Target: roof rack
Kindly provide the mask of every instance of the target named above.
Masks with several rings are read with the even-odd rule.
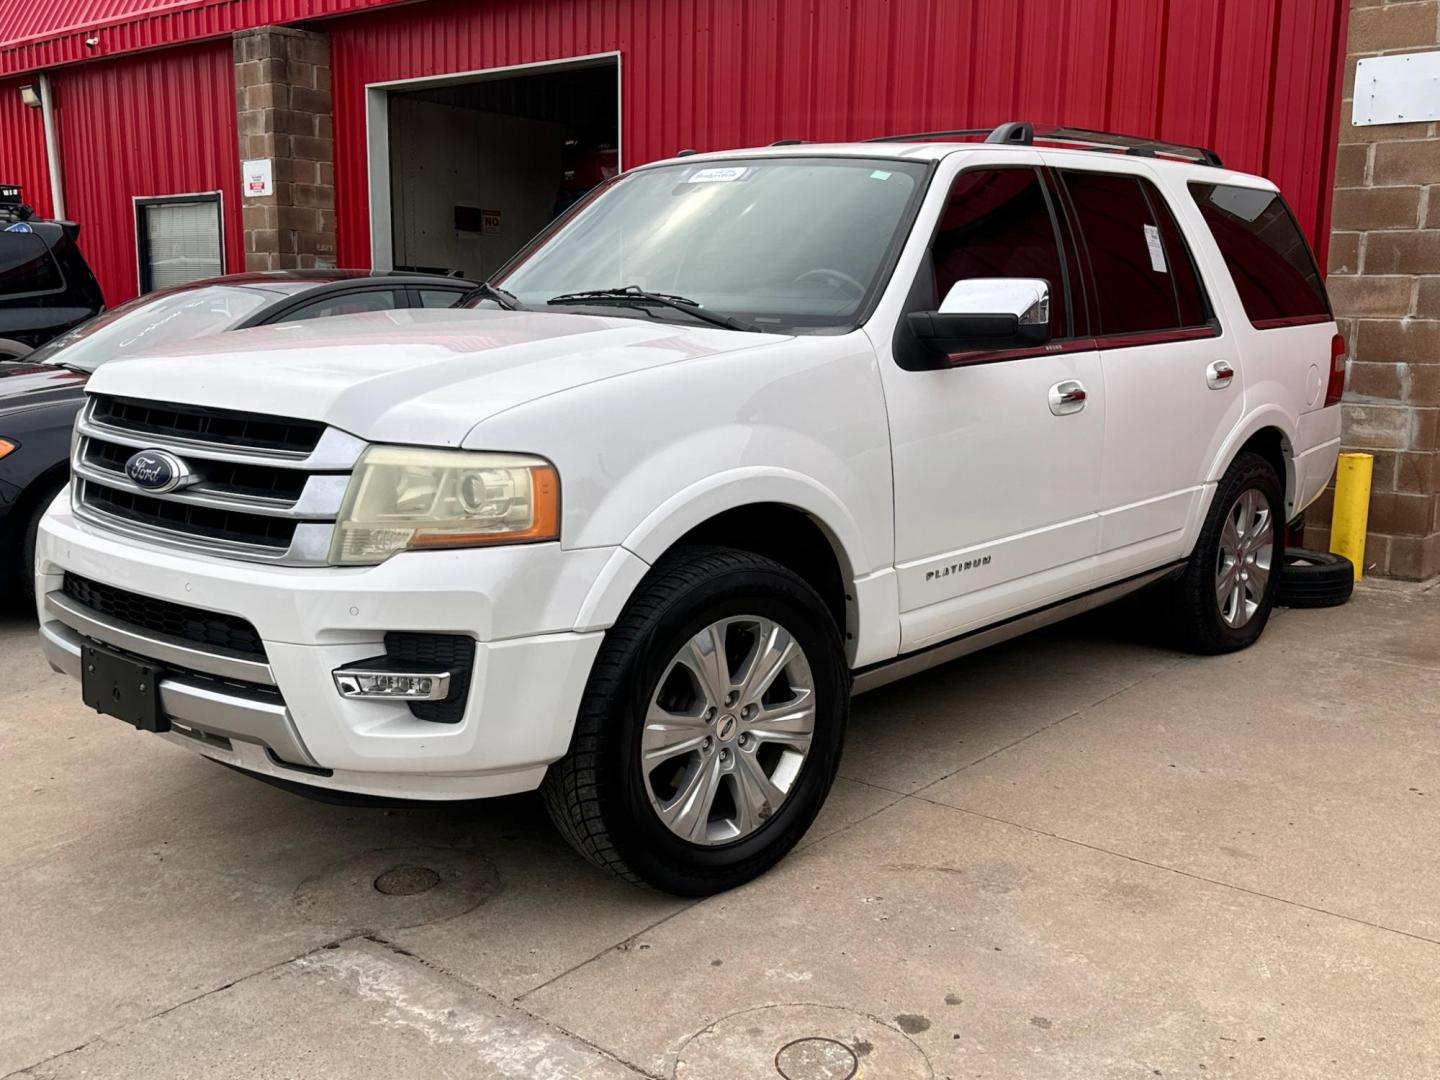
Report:
[[[1034,145],[1037,141],[1078,147],[1117,151],[1134,156],[1155,157],[1162,155],[1216,167],[1223,167],[1222,159],[1216,152],[1208,148],[1118,133],[1079,128],[1055,127],[1039,127],[1029,122],[1010,121],[989,129],[962,129],[882,136],[866,140],[872,142],[923,141],[942,138],[984,137],[985,143],[1015,145]]]

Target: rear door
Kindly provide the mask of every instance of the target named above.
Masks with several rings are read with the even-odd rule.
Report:
[[[1233,337],[1223,333],[1191,251],[1159,186],[1131,166],[1098,162],[1076,169],[1058,155],[1050,155],[1088,270],[1094,325],[1106,400],[1106,425],[1099,483],[1101,578],[1110,581],[1187,555],[1187,528],[1204,508],[1207,472],[1227,434],[1244,414],[1243,389]]]

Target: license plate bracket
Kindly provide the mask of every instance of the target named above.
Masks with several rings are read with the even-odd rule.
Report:
[[[170,725],[162,710],[158,686],[161,674],[160,668],[98,645],[87,643],[82,645],[82,699],[99,713],[117,718],[139,729],[156,733],[170,730]]]

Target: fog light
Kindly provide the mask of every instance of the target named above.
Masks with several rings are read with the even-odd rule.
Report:
[[[358,699],[378,699],[408,701],[442,701],[449,695],[451,676],[450,672],[438,673],[422,673],[353,668],[336,670],[333,675],[338,692],[344,697]]]

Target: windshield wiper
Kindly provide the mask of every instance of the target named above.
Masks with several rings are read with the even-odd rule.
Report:
[[[642,307],[646,304],[662,306],[681,311],[707,323],[729,329],[748,332],[760,332],[760,328],[728,315],[704,310],[697,301],[682,296],[646,291],[635,285],[625,287],[589,290],[561,294],[547,300],[548,304],[614,303],[629,306]]]
[[[72,363],[56,360],[46,360],[39,362],[44,366],[56,367],[66,371],[86,376],[92,375],[93,371]]]
[[[488,298],[494,300],[504,309],[513,311],[527,310],[525,306],[518,298],[508,291],[500,287],[484,281],[464,296],[460,302],[462,305],[476,298]]]

